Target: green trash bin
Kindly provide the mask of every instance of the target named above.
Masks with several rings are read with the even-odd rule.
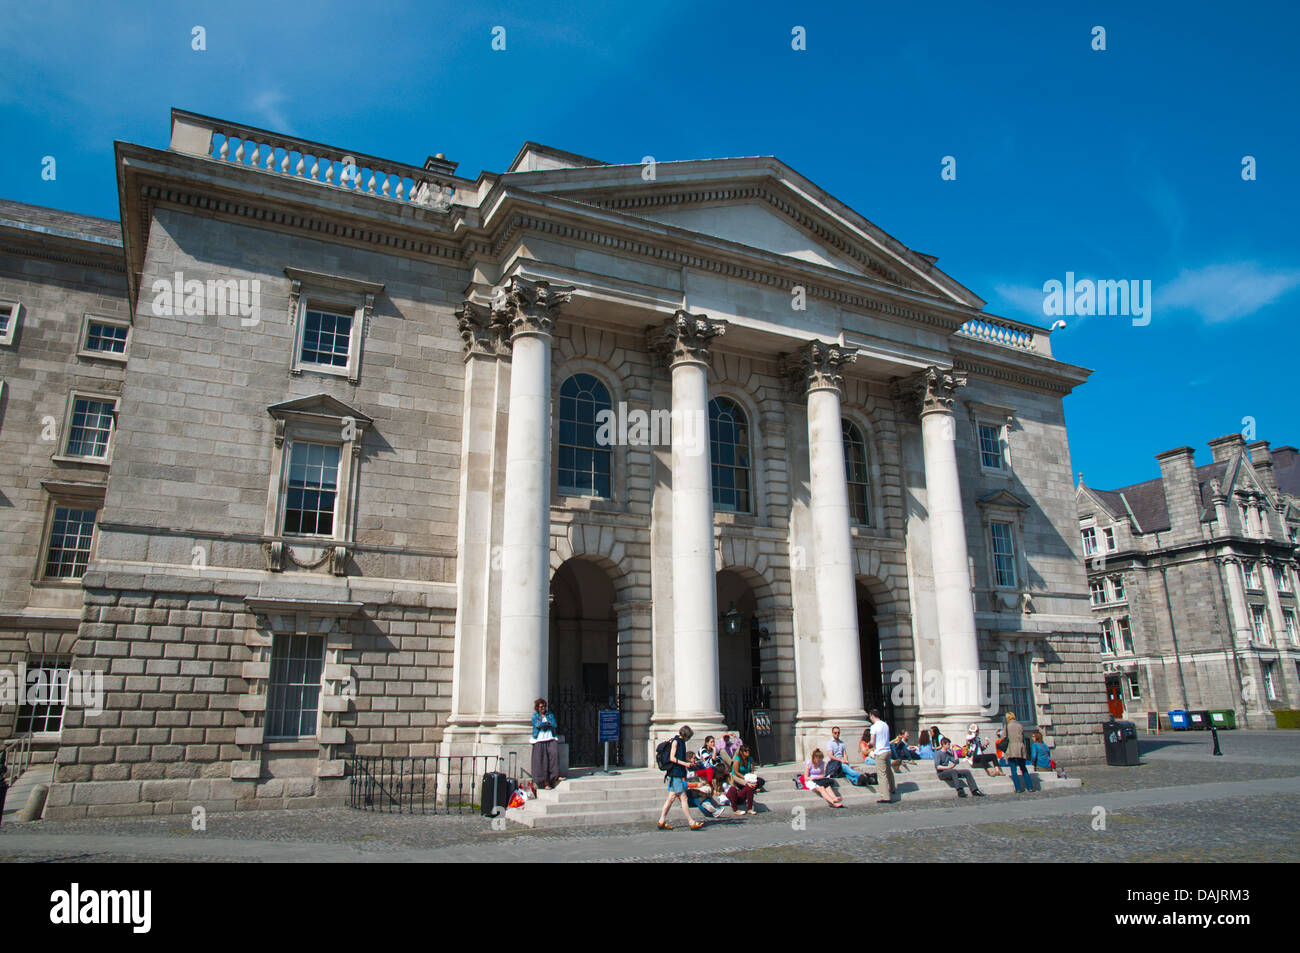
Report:
[[[1235,729],[1235,710],[1209,710],[1210,725],[1217,729]]]

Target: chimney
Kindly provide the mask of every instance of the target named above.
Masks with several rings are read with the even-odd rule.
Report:
[[[1271,459],[1275,467],[1286,470],[1296,466],[1297,462],[1297,457],[1300,453],[1295,447],[1288,446],[1284,446],[1272,450],[1270,454]],[[1276,468],[1274,472],[1276,476]]]
[[[1257,441],[1248,445],[1252,465],[1260,481],[1269,492],[1274,494],[1278,493],[1278,488],[1269,441]]]
[[[1178,534],[1188,533],[1200,534],[1199,520],[1200,514],[1199,490],[1194,461],[1194,449],[1185,446],[1166,451],[1155,456],[1161,468],[1162,487],[1170,520],[1171,529]]]
[[[1212,451],[1214,462],[1227,462],[1234,454],[1239,452],[1244,453],[1246,448],[1245,439],[1241,433],[1233,433],[1209,441],[1209,445]]]

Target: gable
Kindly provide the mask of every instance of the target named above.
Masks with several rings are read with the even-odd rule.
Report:
[[[796,227],[790,220],[763,203],[749,201],[739,204],[713,204],[684,207],[659,207],[646,210],[628,210],[639,217],[682,228],[778,254],[863,276],[871,275],[866,266],[815,241],[812,236]]]

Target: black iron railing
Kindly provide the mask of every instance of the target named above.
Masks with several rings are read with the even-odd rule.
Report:
[[[349,806],[354,809],[386,813],[427,814],[476,814],[480,809],[482,778],[490,771],[501,771],[512,777],[519,778],[517,759],[513,753],[506,757],[494,756],[387,757],[354,755],[349,764]]]

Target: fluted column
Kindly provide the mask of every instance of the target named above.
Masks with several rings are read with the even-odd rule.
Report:
[[[716,588],[711,466],[708,436],[708,393],[709,341],[725,332],[725,322],[681,311],[651,334],[650,346],[670,365],[672,397],[672,512],[671,516],[673,652],[674,718],[703,728],[721,726]]]
[[[1285,644],[1285,625],[1283,620],[1281,603],[1274,573],[1276,562],[1271,559],[1260,559],[1259,564],[1259,570],[1262,575],[1265,592],[1268,615],[1272,632],[1272,645],[1279,646]]]
[[[965,384],[965,376],[933,365],[909,382],[912,403],[919,404],[927,496],[927,504],[944,698],[938,710],[926,705],[925,717],[948,718],[958,721],[975,720],[980,714],[979,687],[979,663],[966,534],[955,447],[955,422],[952,407],[956,388]]]
[[[574,289],[552,289],[546,281],[531,282],[514,276],[494,304],[494,311],[509,323],[512,354],[506,457],[500,629],[500,646],[497,712],[498,727],[528,726],[534,699],[545,694],[548,667],[551,390],[551,349],[553,325],[561,305],[568,300]]]
[[[852,558],[852,536],[841,417],[842,366],[856,360],[856,349],[814,341],[805,346],[788,368],[793,383],[806,395],[810,466],[810,506],[815,544],[813,568],[819,617],[821,696],[819,703],[805,706],[816,710],[822,718],[851,724],[864,721],[857,603]]]

